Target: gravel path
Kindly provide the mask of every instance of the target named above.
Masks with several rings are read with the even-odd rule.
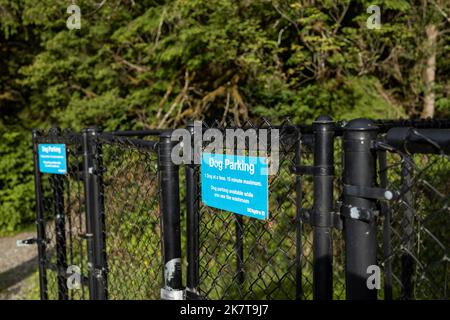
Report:
[[[37,250],[36,245],[32,245],[18,248],[15,241],[37,236],[35,232],[24,232],[13,236],[0,238],[0,300],[13,299],[26,299],[28,293],[38,285],[34,279],[30,279],[31,275],[37,271]]]

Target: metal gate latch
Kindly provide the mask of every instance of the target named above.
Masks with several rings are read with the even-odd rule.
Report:
[[[16,246],[19,247],[23,247],[32,245],[37,243],[37,239],[32,237],[29,238],[21,240],[17,240],[16,242]]]

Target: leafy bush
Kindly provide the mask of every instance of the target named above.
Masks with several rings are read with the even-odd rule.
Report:
[[[5,233],[9,233],[28,225],[34,220],[34,195],[33,172],[31,140],[29,136],[16,132],[3,132],[0,137],[0,234]]]

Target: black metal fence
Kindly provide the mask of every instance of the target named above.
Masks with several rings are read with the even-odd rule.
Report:
[[[178,166],[170,158],[175,141],[171,141],[171,130],[152,130],[103,133],[94,128],[78,133],[53,129],[48,132],[33,131],[41,299],[377,299],[449,299],[450,275],[449,256],[450,222],[449,218],[450,120],[372,121],[360,118],[348,122],[333,122],[329,117],[320,117],[311,125],[296,125],[288,121],[276,126],[264,121],[256,126],[249,123],[242,128],[280,132],[279,168],[269,179],[269,219],[262,221],[206,206],[202,203],[200,166],[191,162]],[[52,175],[39,172],[37,146],[44,143],[66,144],[68,168],[66,175]],[[73,287],[75,270],[80,274],[81,285]],[[194,144],[194,127],[189,125],[188,130]],[[380,275],[379,291],[375,286]],[[216,129],[232,128],[215,125]]]

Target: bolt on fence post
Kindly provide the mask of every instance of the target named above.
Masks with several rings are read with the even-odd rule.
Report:
[[[402,269],[401,273],[402,289],[402,299],[408,299],[406,300],[414,299],[414,286],[413,279],[415,266],[415,262],[411,254],[414,250],[415,239],[414,238],[414,213],[415,215],[413,192],[412,193],[414,168],[412,156],[407,155],[403,155],[402,159],[401,176],[402,176],[401,187],[402,202],[404,207],[402,220],[401,221],[401,230],[403,231],[401,241],[404,248],[401,258],[401,265]]]
[[[32,132],[33,150],[34,172],[34,180],[36,204],[36,212],[37,240],[39,267],[39,274],[40,296],[42,300],[48,300],[46,267],[46,252],[47,242],[45,228],[44,206],[43,201],[43,195],[41,175],[39,167],[38,150],[38,143],[39,131],[35,129]]]
[[[343,206],[349,214],[344,215],[345,260],[346,288],[346,299],[351,300],[377,300],[377,289],[369,289],[367,281],[369,276],[367,272],[369,266],[376,265],[376,226],[373,214],[376,204],[376,200],[371,198],[369,194],[362,194],[369,188],[373,188],[376,183],[376,155],[371,143],[376,139],[378,129],[372,121],[365,119],[356,119],[349,122],[344,129],[343,143],[344,163],[343,179],[344,183]],[[345,191],[346,185],[357,189],[356,194],[348,195]],[[364,212],[368,216],[367,220],[362,218]]]
[[[96,135],[100,132],[95,127],[83,130],[84,181],[85,187],[86,215],[86,232],[89,276],[88,277],[90,300],[107,300],[107,269],[105,231],[102,186],[102,182],[101,149],[96,140]]]
[[[331,300],[333,293],[332,247],[333,186],[334,172],[334,135],[335,125],[332,119],[327,116],[320,116],[313,122],[314,142],[314,198],[312,222],[313,228],[313,291],[315,300]]]
[[[66,177],[58,174],[51,176],[52,187],[53,191],[55,220],[56,248],[56,258],[57,272],[58,300],[68,300],[68,295],[67,278],[66,274],[67,270],[67,261],[66,240],[64,198],[64,184]],[[62,131],[58,128],[52,128],[51,133],[53,137],[59,137]]]
[[[164,268],[164,288],[161,289],[161,299],[168,300],[181,300],[185,299],[182,285],[181,254],[180,208],[179,183],[179,167],[173,163],[171,156],[172,147],[175,145],[171,140],[171,132],[165,132],[160,135],[158,147],[159,178],[161,197],[160,207],[162,219],[161,220],[162,225]]]
[[[198,287],[199,283],[199,202],[199,196],[200,192],[199,187],[199,175],[198,166],[195,162],[196,156],[191,152],[191,163],[185,165],[186,191],[186,211],[187,209],[186,222],[187,250],[187,268],[186,291],[186,299],[198,299],[199,297]],[[192,150],[196,150],[193,145],[194,141],[194,124],[190,123],[187,128],[191,136],[191,144]]]

